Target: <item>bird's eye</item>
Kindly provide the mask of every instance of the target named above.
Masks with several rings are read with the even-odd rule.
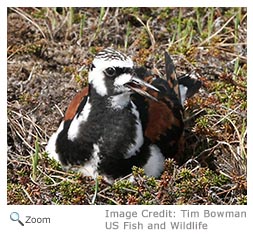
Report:
[[[105,70],[105,73],[108,77],[112,77],[116,75],[116,69],[114,67],[110,67]]]

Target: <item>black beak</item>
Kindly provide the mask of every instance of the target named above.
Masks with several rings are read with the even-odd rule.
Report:
[[[159,89],[158,89],[152,85],[136,77],[132,77],[131,81],[125,84],[125,86],[126,86],[135,92],[143,96],[145,96],[153,100],[158,101],[157,98],[149,94],[144,88],[147,88],[154,91],[159,92]]]

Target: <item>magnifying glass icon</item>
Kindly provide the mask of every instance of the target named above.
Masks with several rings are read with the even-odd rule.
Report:
[[[12,212],[10,215],[10,219],[13,221],[17,221],[21,224],[20,225],[24,226],[24,223],[20,221],[19,217],[19,213],[17,212]]]

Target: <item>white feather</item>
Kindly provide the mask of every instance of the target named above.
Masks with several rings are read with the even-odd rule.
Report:
[[[132,102],[131,101],[133,108],[132,107],[132,112],[136,117],[136,121],[135,126],[136,132],[135,134],[136,136],[134,140],[135,143],[130,145],[128,149],[127,154],[125,157],[126,159],[129,158],[134,155],[139,151],[144,142],[143,132],[142,129],[142,125],[140,119],[139,112],[138,112],[136,107],[134,103]]]
[[[127,106],[130,100],[130,93],[124,93],[120,94],[110,97],[110,105],[113,109],[118,110],[120,110]]]
[[[77,118],[77,113],[76,115],[72,121],[69,128],[68,133],[68,139],[74,141],[74,140],[78,135],[79,130],[80,128],[80,124],[86,122],[88,118],[91,109],[91,105],[88,98],[86,103],[83,109],[78,117]]]
[[[150,156],[147,162],[144,166],[144,171],[147,176],[152,176],[156,177],[160,176],[164,169],[164,164],[165,158],[158,147],[155,145],[151,145],[150,148]]]
[[[100,152],[99,145],[97,144],[93,144],[93,151],[91,159],[82,167],[79,170],[82,174],[86,176],[90,176],[95,179],[98,175],[98,170],[97,172],[99,161],[100,163],[100,158],[99,156]]]
[[[64,122],[61,122],[60,126],[59,127],[55,133],[53,133],[49,140],[45,150],[46,150],[46,153],[47,151],[49,157],[53,158],[58,161],[59,161],[59,156],[56,152],[56,141],[59,133],[63,130]]]
[[[179,85],[180,95],[181,99],[181,103],[183,106],[185,99],[186,101],[186,94],[188,90],[188,88],[187,87],[183,85]]]

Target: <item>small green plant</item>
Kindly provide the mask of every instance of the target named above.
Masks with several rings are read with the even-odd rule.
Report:
[[[208,15],[207,24],[207,35],[208,39],[210,37],[213,30],[214,18],[214,8],[212,7],[211,6],[210,11]]]
[[[131,26],[129,20],[127,23],[126,31],[125,42],[124,47],[126,52],[128,47],[128,42],[131,32]]]
[[[74,13],[75,15],[74,8],[73,7],[69,7],[68,14],[68,28],[70,29],[72,26],[74,22]]]
[[[99,179],[97,176],[95,180],[94,193],[91,204],[93,204],[94,206],[96,199],[99,187]]]
[[[79,38],[82,39],[84,34],[84,27],[86,20],[86,16],[84,13],[81,17],[80,23]]]

